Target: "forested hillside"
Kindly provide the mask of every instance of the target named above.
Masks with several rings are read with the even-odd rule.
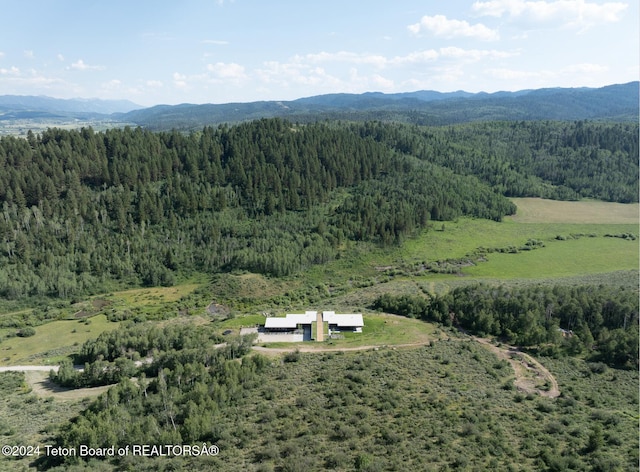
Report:
[[[514,197],[542,197],[560,200],[573,200],[586,197],[625,203],[638,201],[638,161],[631,156],[639,156],[638,124],[617,124],[586,122],[521,121],[480,123],[446,127],[423,127],[395,124],[368,123],[360,126],[360,134],[384,143],[399,151],[448,168],[459,174],[474,175],[502,194]]]
[[[466,215],[497,220],[516,210],[504,196],[540,196],[558,198],[590,197],[625,202],[638,200],[638,125],[580,123],[492,123],[441,128],[383,124],[318,123],[300,126],[277,118],[230,126],[209,127],[189,134],[170,132],[155,133],[138,128],[114,129],[99,133],[87,128],[77,131],[51,130],[22,139],[5,137],[0,140],[0,298],[16,299],[33,296],[67,297],[99,291],[114,285],[172,285],[179,275],[243,269],[266,274],[286,275],[335,258],[350,239],[384,245],[397,244],[434,221]]]

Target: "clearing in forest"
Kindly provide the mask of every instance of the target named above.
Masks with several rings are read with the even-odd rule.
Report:
[[[504,219],[520,223],[555,223],[610,224],[639,224],[640,208],[639,203],[626,204],[591,200],[575,201],[559,201],[537,198],[511,198],[518,208],[516,215],[507,217]]]

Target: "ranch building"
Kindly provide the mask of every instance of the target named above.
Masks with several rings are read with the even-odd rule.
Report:
[[[305,340],[323,341],[327,338],[334,334],[344,332],[361,332],[364,325],[362,314],[337,314],[332,311],[307,311],[303,314],[288,314],[284,317],[270,317],[266,318],[263,330],[264,334],[295,334],[299,333],[303,334]]]

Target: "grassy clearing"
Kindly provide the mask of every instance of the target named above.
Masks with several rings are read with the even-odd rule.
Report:
[[[311,267],[293,278],[277,279],[256,274],[224,275],[210,286],[210,300],[229,300],[234,318],[216,322],[221,330],[232,329],[264,323],[264,316],[259,311],[272,311],[279,314],[305,307],[309,309],[334,309],[338,311],[364,312],[371,302],[382,293],[443,293],[458,285],[477,280],[519,284],[552,280],[569,283],[573,280],[584,283],[602,283],[603,274],[618,274],[616,280],[628,285],[637,285],[639,252],[636,242],[604,237],[605,234],[638,233],[637,214],[633,223],[618,224],[632,220],[638,205],[622,205],[599,202],[559,202],[536,199],[514,199],[520,208],[518,216],[501,223],[484,220],[465,218],[437,225],[399,247],[383,249],[372,245],[348,243],[342,257],[326,264]],[[99,334],[101,317],[94,317],[89,327],[75,321],[49,323],[39,328],[35,337],[9,339],[0,344],[0,364],[16,364],[18,359],[34,364],[36,354],[53,351],[56,356],[71,352],[75,345]],[[73,317],[75,312],[82,310],[95,314],[92,303],[99,299],[110,303],[99,312],[105,314],[112,310],[128,310],[136,314],[160,314],[176,310],[176,302],[206,284],[205,278],[201,277],[173,287],[158,287],[127,290],[94,297],[81,304],[64,309],[65,317]],[[403,271],[424,262],[464,258],[482,248],[522,247],[530,239],[542,240],[546,247],[516,254],[489,253],[485,262],[462,269],[464,276],[425,273],[418,276]],[[377,340],[366,332],[361,336],[344,340],[345,345],[352,343],[391,343],[388,339]],[[556,236],[569,237],[575,234],[595,235],[558,242]],[[392,277],[384,274],[388,268],[400,270]],[[574,223],[556,221],[561,214]],[[0,336],[6,336],[11,330],[1,330]]]
[[[513,278],[550,278],[563,277],[579,274],[590,274],[610,272],[614,269],[627,270],[637,269],[640,262],[637,242],[616,238],[582,238],[577,240],[555,241],[548,243],[546,247],[530,251],[524,251],[517,254],[494,253],[487,255],[487,261],[465,269],[464,273],[470,276],[508,279]]]
[[[506,218],[507,220],[522,223],[582,223],[605,224],[639,224],[640,207],[637,203],[629,204],[595,201],[556,201],[537,198],[513,198],[512,200],[518,208],[516,215]]]
[[[59,358],[66,356],[87,340],[95,338],[103,332],[117,328],[119,323],[108,321],[105,315],[98,315],[87,319],[79,320],[66,320],[54,321],[35,328],[36,334],[27,338],[15,337],[4,339],[0,345],[0,365],[43,364],[55,364]],[[17,330],[3,329],[1,334],[6,335]]]
[[[127,305],[131,305],[148,308],[154,307],[168,303],[174,302],[191,293],[203,284],[201,283],[185,283],[185,284],[168,287],[158,287],[135,289],[116,292],[105,298],[121,301]]]
[[[441,333],[435,325],[420,320],[385,314],[371,314],[367,315],[363,315],[364,325],[362,333],[344,333],[345,340],[332,340],[327,342],[330,346],[333,342],[337,346],[353,347],[357,346],[376,345],[416,344],[429,342],[429,341],[440,338]]]
[[[407,242],[397,251],[397,255],[403,260],[410,261],[429,261],[461,258],[481,247],[490,248],[498,248],[510,246],[520,247],[530,239],[535,239],[545,241],[552,241],[559,235],[568,237],[573,234],[591,234],[601,238],[606,234],[632,233],[638,235],[638,226],[631,224],[577,224],[555,223],[537,223],[525,224],[509,221],[499,223],[491,221],[462,218],[456,222],[445,222],[445,231],[431,231],[423,234],[418,238]],[[618,269],[612,264],[612,270]]]
[[[341,259],[319,266],[311,267],[302,277],[311,284],[325,283],[338,285],[381,276],[385,270],[418,263],[464,258],[481,248],[522,247],[530,238],[546,242],[554,241],[557,236],[569,237],[576,234],[594,235],[600,239],[606,234],[631,233],[637,235],[639,231],[638,224],[541,222],[525,223],[514,220],[499,222],[468,218],[461,218],[457,220],[435,225],[432,229],[424,231],[415,238],[404,242],[400,248],[384,249],[373,246],[354,247],[345,252]],[[601,272],[614,271],[629,268],[629,264],[618,265],[618,260],[614,258],[600,268]],[[579,275],[584,272],[578,267],[575,273],[569,275]],[[607,248],[610,243],[603,243],[600,247]],[[586,252],[582,257],[589,257]],[[567,202],[552,202],[561,204]]]

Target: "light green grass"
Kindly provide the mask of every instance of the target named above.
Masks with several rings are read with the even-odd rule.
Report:
[[[420,320],[385,314],[370,314],[363,315],[364,325],[362,333],[343,333],[346,339],[338,340],[329,340],[323,344],[332,345],[340,347],[375,346],[386,345],[415,344],[424,343],[439,338],[435,325]]]
[[[141,307],[149,307],[162,305],[168,303],[174,302],[191,293],[203,284],[201,283],[186,283],[184,284],[168,287],[155,287],[135,289],[116,292],[105,298],[121,301],[128,305],[133,305]]]
[[[476,219],[462,218],[455,222],[445,222],[445,230],[424,232],[418,238],[408,241],[397,251],[397,255],[406,260],[424,260],[429,261],[461,258],[481,247],[490,248],[498,248],[510,246],[520,247],[530,239],[553,241],[557,235],[568,236],[572,234],[593,234],[600,237],[609,234],[632,233],[638,235],[638,225],[628,224],[576,224],[554,223],[533,223],[525,224],[512,221],[498,222]]]
[[[589,273],[600,272],[612,272],[627,269],[638,269],[638,246],[634,242],[619,240],[615,238],[604,238],[605,234],[631,233],[638,235],[638,226],[631,224],[576,224],[554,223],[520,223],[512,221],[498,222],[468,218],[461,218],[454,222],[444,222],[444,231],[432,229],[423,232],[415,238],[407,241],[400,247],[385,249],[370,247],[366,250],[356,249],[352,252],[348,252],[339,260],[310,268],[303,276],[309,283],[344,284],[355,283],[359,280],[383,277],[386,269],[400,269],[420,263],[467,258],[482,248],[522,247],[529,239],[541,240],[549,247],[554,246],[556,236],[570,237],[575,234],[596,235],[596,238],[582,238],[577,245],[567,244],[561,248],[570,251],[562,258],[573,261],[560,270],[555,268],[549,276],[579,276],[585,273],[583,265],[587,266]],[[511,273],[516,277],[515,272],[532,278],[531,272],[522,269]],[[544,257],[550,254],[548,247],[532,252],[547,251],[544,255],[531,255],[527,257]],[[501,272],[502,268],[494,270],[485,268],[491,277]],[[484,272],[464,272],[469,275],[486,276]],[[546,271],[540,270],[536,274],[541,277],[547,277]],[[615,251],[608,258],[602,251]],[[493,253],[490,260],[496,257]]]
[[[576,240],[556,241],[547,243],[546,247],[530,251],[523,251],[516,254],[493,253],[487,256],[487,261],[464,269],[464,274],[473,277],[484,277],[508,279],[515,278],[552,278],[591,274],[606,273],[615,270],[630,270],[637,269],[639,265],[639,249],[636,241],[629,241],[618,238],[606,238],[602,237],[592,238],[584,237]]]
[[[118,327],[119,323],[108,321],[105,315],[98,315],[84,320],[67,320],[55,321],[36,327],[36,335],[27,338],[15,337],[4,339],[0,345],[0,365],[44,364],[55,363],[57,359],[63,355],[67,355],[88,340],[95,338],[105,331],[112,330]],[[14,330],[2,329],[4,336],[9,332]],[[84,323],[90,321],[89,325]]]
[[[640,208],[638,203],[627,204],[589,200],[579,201],[558,201],[536,198],[511,198],[518,208],[516,214],[505,219],[522,223],[548,223],[552,222],[561,223],[584,223],[607,224],[639,224]]]

